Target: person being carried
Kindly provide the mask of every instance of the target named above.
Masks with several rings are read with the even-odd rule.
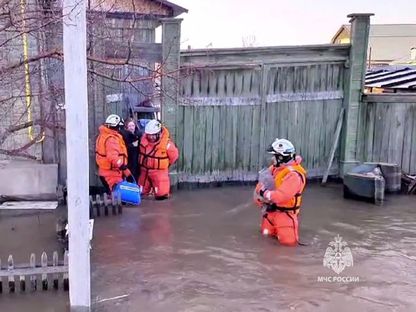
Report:
[[[139,154],[139,144],[141,137],[139,130],[135,122],[132,118],[128,118],[125,122],[125,127],[121,131],[125,144],[127,148],[128,158],[128,163],[127,165],[134,178],[137,180],[139,176],[139,166],[138,162]]]
[[[123,119],[116,115],[111,113],[107,118],[104,124],[99,127],[99,134],[96,141],[96,162],[98,166],[98,173],[101,180],[108,193],[112,193],[113,188],[125,178],[133,176],[127,166],[128,158],[127,149],[120,131],[124,124]]]
[[[299,244],[298,223],[298,217],[302,200],[302,193],[305,187],[306,181],[306,171],[301,165],[302,160],[300,156],[296,156],[293,144],[289,140],[276,138],[274,142],[268,147],[267,152],[274,155],[273,164],[267,169],[272,178],[273,186],[268,189],[263,181],[259,181],[255,189],[254,200],[258,207],[262,208],[262,214],[261,231],[263,235],[268,235],[277,238],[282,245],[295,246]]]
[[[139,151],[139,158],[140,172],[139,183],[143,188],[142,195],[149,195],[153,189],[155,199],[160,200],[169,198],[170,192],[169,167],[175,163],[179,156],[178,150],[174,143],[170,139],[168,129],[161,124],[158,120],[150,120],[145,127],[145,133],[141,139]]]

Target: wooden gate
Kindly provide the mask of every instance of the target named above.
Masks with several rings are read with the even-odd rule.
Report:
[[[178,182],[251,181],[256,179],[258,170],[267,165],[268,159],[265,149],[276,137],[289,139],[295,144],[298,154],[302,156],[310,177],[322,176],[326,168],[339,114],[343,103],[345,64],[348,58],[349,46],[286,47],[214,50],[208,54],[204,51],[195,51],[183,52],[181,58],[182,77],[180,93],[181,97],[177,114],[176,140],[181,153],[177,168]],[[338,151],[330,173],[338,174]]]

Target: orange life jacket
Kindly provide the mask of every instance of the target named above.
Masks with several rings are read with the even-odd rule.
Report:
[[[273,209],[274,208],[281,211],[292,211],[297,213],[301,205],[302,201],[302,193],[304,189],[306,181],[306,172],[304,168],[299,164],[294,164],[296,165],[291,165],[287,166],[273,174],[275,181],[275,187],[278,188],[282,185],[283,181],[287,174],[291,172],[295,172],[301,177],[302,181],[302,186],[298,193],[286,202],[279,205],[280,206],[272,205]]]
[[[127,149],[121,134],[113,130],[106,128],[100,128],[100,133],[96,141],[96,161],[99,168],[105,170],[114,170],[119,168],[114,166],[111,160],[107,158],[106,144],[110,138],[114,138],[118,143],[121,151],[118,155],[122,160],[122,165],[127,165],[128,158],[127,153]]]
[[[162,126],[161,137],[158,142],[154,143],[150,143],[147,139],[145,134],[143,137],[140,144],[140,150],[139,163],[141,167],[152,170],[159,169],[163,170],[168,169],[170,164],[169,159],[167,152],[169,141],[169,132],[167,128],[163,127]]]

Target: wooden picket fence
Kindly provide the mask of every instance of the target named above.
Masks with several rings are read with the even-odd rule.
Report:
[[[6,292],[4,288],[8,288],[8,293],[16,293],[16,284],[19,284],[20,292],[24,293],[27,289],[27,283],[29,280],[29,285],[30,291],[36,291],[38,288],[38,277],[41,276],[40,283],[43,291],[50,289],[59,290],[60,280],[62,280],[62,287],[64,291],[69,291],[68,262],[68,251],[65,250],[63,262],[59,262],[58,253],[56,250],[52,257],[52,261],[48,261],[48,257],[45,251],[43,252],[40,259],[40,264],[37,265],[36,260],[36,256],[33,252],[30,256],[29,265],[21,265],[15,266],[13,256],[9,255],[6,266],[3,267],[0,258],[0,293]],[[4,280],[8,281],[7,282],[5,287]]]

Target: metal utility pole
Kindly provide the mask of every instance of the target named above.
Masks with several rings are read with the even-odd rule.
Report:
[[[69,290],[71,310],[76,311],[89,311],[91,306],[90,289],[90,264],[89,229],[89,165],[88,134],[88,112],[87,79],[86,32],[86,5],[85,0],[63,0],[63,33],[64,55],[65,98],[66,120],[67,172],[69,244]]]

